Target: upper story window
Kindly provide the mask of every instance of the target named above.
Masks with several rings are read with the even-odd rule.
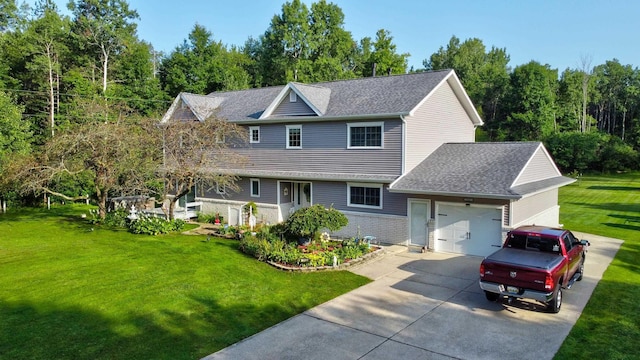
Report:
[[[384,122],[377,122],[375,123],[351,123],[347,124],[348,128],[348,148],[383,148],[383,130]]]
[[[302,148],[301,137],[302,139],[302,125],[287,125],[286,128],[287,139],[286,148],[289,149],[298,149]]]
[[[289,101],[292,102],[297,102],[297,94],[293,91],[292,90],[289,94]]]
[[[260,197],[260,179],[253,179],[253,177],[250,181],[251,185],[251,197]]]
[[[348,196],[347,201],[348,206],[357,207],[369,208],[382,209],[382,184],[370,184],[352,183],[348,183],[347,196]]]
[[[250,143],[260,143],[260,127],[258,126],[251,126],[250,128],[249,126],[250,138]]]

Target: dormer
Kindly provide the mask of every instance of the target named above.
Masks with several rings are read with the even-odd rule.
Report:
[[[288,83],[267,108],[259,118],[264,119],[272,117],[305,116],[323,116],[327,109],[331,93],[330,89],[319,86],[307,85],[299,83]]]
[[[183,92],[178,95],[169,109],[160,122],[166,122],[170,120],[191,121],[203,121],[211,116],[221,104],[225,98],[219,97],[198,95]]]

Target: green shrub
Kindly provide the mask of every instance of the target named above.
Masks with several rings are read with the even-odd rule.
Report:
[[[125,209],[120,208],[113,211],[107,213],[103,222],[105,226],[114,227],[126,228],[128,219],[127,217],[129,214]]]
[[[346,260],[357,259],[371,251],[368,243],[361,243],[353,239],[346,240],[341,242],[314,242],[307,246],[299,248],[295,242],[288,242],[285,238],[281,236],[282,226],[262,226],[255,235],[248,234],[240,239],[240,250],[249,255],[253,256],[261,261],[269,261],[294,266],[303,266],[316,267],[328,265],[333,265],[333,260],[335,255],[338,264],[344,263]]]
[[[169,221],[161,218],[144,215],[140,215],[139,219],[129,222],[129,231],[136,234],[156,235],[169,233],[170,232],[180,231],[185,225],[185,221],[180,219],[176,219]]]
[[[294,212],[287,220],[286,225],[288,231],[300,237],[315,239],[318,238],[319,230],[327,228],[332,231],[338,230],[348,224],[348,219],[344,214],[332,207],[327,209],[322,204],[317,204],[310,207],[302,208]]]

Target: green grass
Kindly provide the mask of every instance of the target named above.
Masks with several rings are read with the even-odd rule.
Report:
[[[65,206],[50,210],[27,210],[0,215],[0,359],[192,359],[205,356],[303,311],[366,283],[368,279],[346,272],[289,273],[277,270],[239,252],[236,241],[215,238],[206,243],[206,236],[168,235],[154,237],[131,234],[125,231],[115,231],[90,225],[78,215],[88,209],[81,206]]]
[[[611,176],[588,176],[560,190],[561,222],[568,229],[621,239],[624,243],[596,288],[581,316],[556,355],[555,359],[640,359],[640,173]]]

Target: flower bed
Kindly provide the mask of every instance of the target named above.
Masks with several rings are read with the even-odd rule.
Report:
[[[246,234],[240,241],[240,249],[244,252],[283,270],[317,270],[340,269],[373,257],[381,253],[382,248],[351,239],[342,241],[316,241],[306,245],[299,245],[293,242],[261,236],[257,233],[256,236]]]

